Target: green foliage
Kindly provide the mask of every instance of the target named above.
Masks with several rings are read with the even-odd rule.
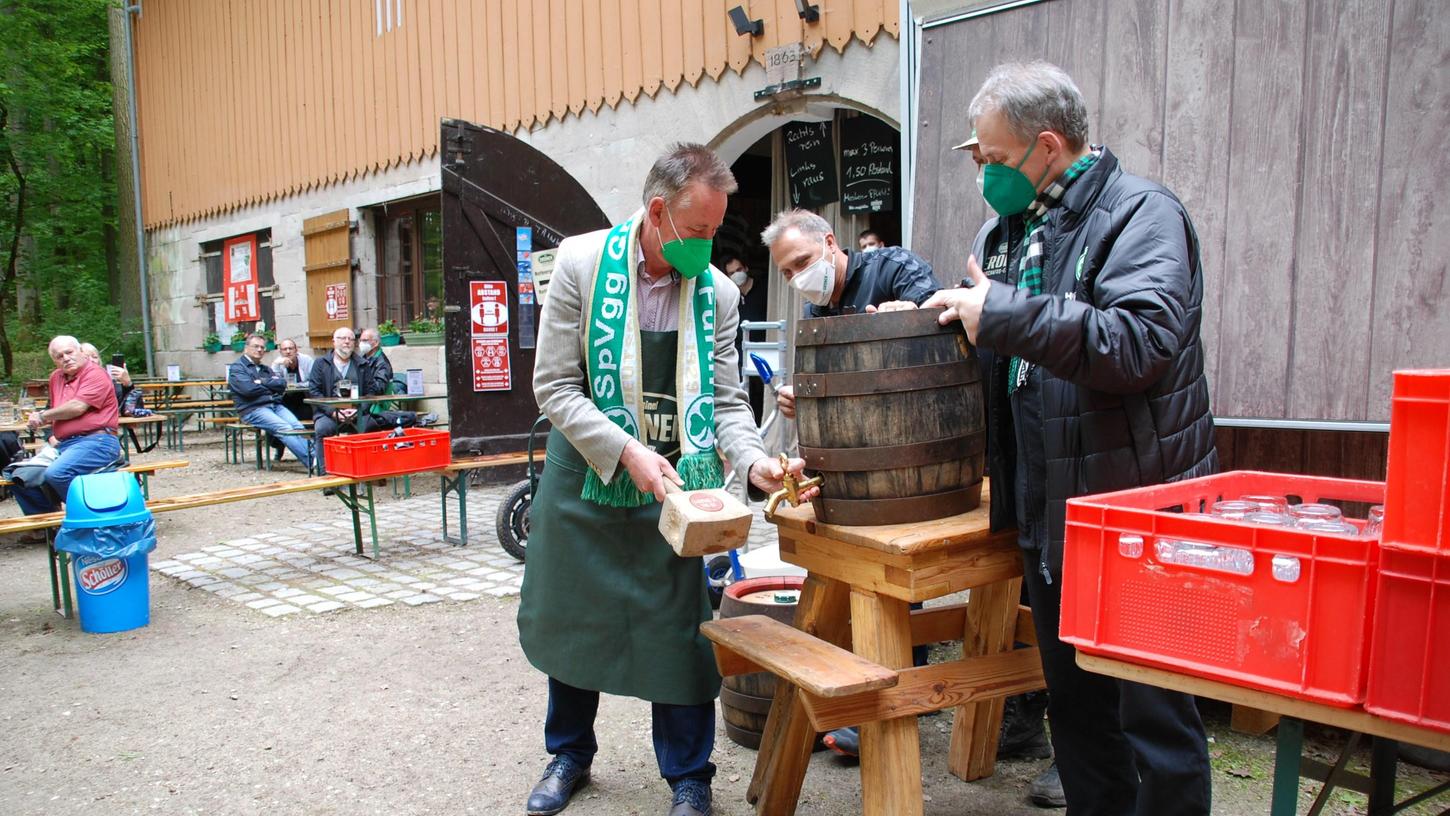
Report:
[[[230,339],[232,343],[239,342],[243,342],[247,339],[249,332],[241,328],[235,330]]]
[[[442,318],[431,318],[421,317],[413,320],[409,326],[409,331],[419,333],[441,333],[444,329],[444,324]]]
[[[0,0],[0,165],[0,313],[4,319],[0,347],[22,351],[43,347],[54,334],[72,334],[138,361],[143,358],[139,326],[123,325],[111,289],[109,266],[115,221],[116,199],[107,12],[110,0]],[[17,310],[17,285],[33,295]]]
[[[389,319],[381,322],[377,328],[379,335],[395,335],[399,333],[398,329],[394,321]]]
[[[218,334],[213,332],[206,335],[203,341],[203,346],[213,346],[220,345],[220,338]]]

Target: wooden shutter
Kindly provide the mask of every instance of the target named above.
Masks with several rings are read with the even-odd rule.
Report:
[[[303,229],[308,311],[308,335],[313,347],[330,347],[330,338],[337,328],[349,326],[356,320],[358,303],[351,273],[353,260],[351,251],[349,210],[345,209],[305,220]],[[345,303],[337,300],[340,293]],[[329,310],[329,300],[333,301],[333,307]]]

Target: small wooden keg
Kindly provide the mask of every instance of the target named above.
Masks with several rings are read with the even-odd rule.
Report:
[[[820,498],[812,501],[818,521],[847,525],[876,525],[924,521],[970,511],[978,506],[985,465],[986,428],[979,362],[958,321],[944,327],[938,323],[939,308],[806,319],[797,325],[794,385],[801,455],[809,468],[825,476]]]

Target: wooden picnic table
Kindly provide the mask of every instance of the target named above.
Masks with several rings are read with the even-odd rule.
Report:
[[[818,522],[809,506],[780,509],[773,518],[780,538],[780,559],[808,570],[792,630],[759,615],[703,623],[701,629],[714,642],[722,676],[769,669],[780,676],[747,796],[760,814],[793,815],[817,734],[844,726],[860,725],[863,811],[870,816],[920,816],[923,802],[917,714],[956,708],[948,766],[954,775],[968,781],[992,775],[1005,697],[1044,686],[1037,648],[1013,649],[1014,639],[1034,644],[1030,614],[1018,608],[1023,562],[1014,531],[990,532],[986,485],[978,510],[928,522],[853,528]],[[961,659],[913,668],[912,646],[943,640],[963,640]],[[968,589],[969,602],[914,611],[908,605]]]
[[[1380,717],[1358,708],[1344,708],[1126,662],[1078,651],[1076,661],[1082,669],[1103,675],[1215,699],[1281,715],[1276,736],[1276,753],[1269,816],[1294,816],[1298,809],[1298,795],[1301,776],[1325,783],[1311,812],[1318,813],[1337,786],[1352,789],[1368,795],[1368,812],[1373,816],[1394,813],[1409,807],[1411,802],[1394,803],[1398,741],[1442,751],[1450,751],[1450,734]],[[1303,756],[1304,722],[1308,721],[1345,729],[1353,734],[1334,766]],[[1369,776],[1347,771],[1344,767],[1357,746],[1359,734],[1372,737]],[[1416,803],[1450,793],[1450,781],[1412,797]]]

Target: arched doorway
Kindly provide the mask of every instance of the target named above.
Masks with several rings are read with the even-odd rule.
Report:
[[[899,134],[896,125],[882,115],[846,103],[813,98],[808,103],[800,99],[788,112],[777,107],[763,109],[733,125],[713,141],[714,148],[731,164],[740,188],[730,199],[725,221],[716,237],[716,264],[723,270],[733,257],[744,261],[752,280],[742,302],[742,320],[786,321],[787,349],[781,367],[789,371],[793,357],[793,325],[802,312],[802,301],[775,271],[759,235],[778,211],[798,206],[817,212],[830,223],[840,245],[851,252],[859,251],[858,237],[866,230],[875,233],[886,246],[901,243],[901,189],[898,156]],[[760,417],[764,392],[758,379],[750,378],[751,403]],[[775,340],[757,333],[751,340]],[[803,188],[802,179],[814,180]]]

